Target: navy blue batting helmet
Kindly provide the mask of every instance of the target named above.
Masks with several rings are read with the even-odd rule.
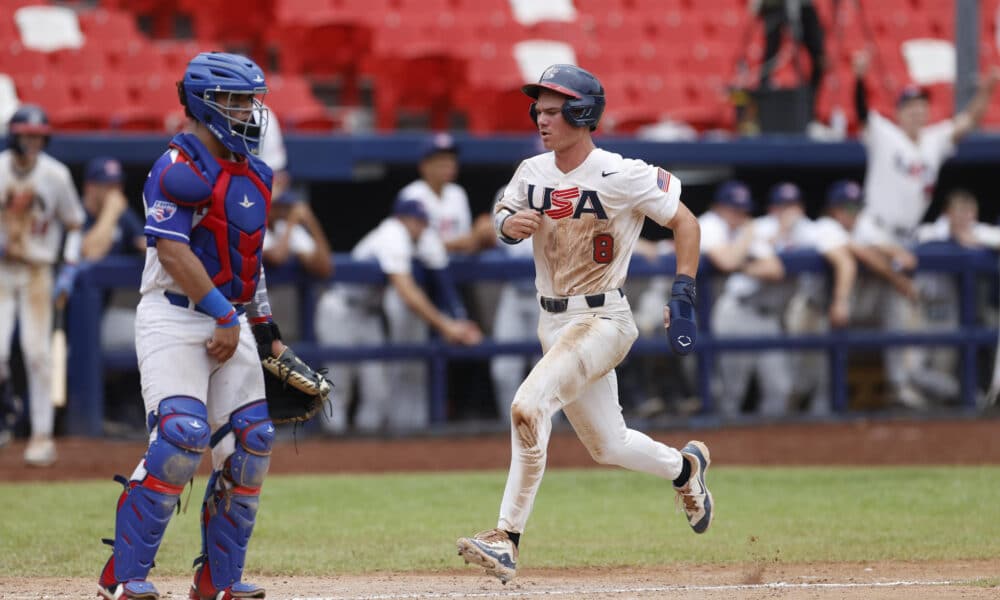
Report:
[[[562,113],[565,120],[572,125],[578,127],[588,126],[591,131],[595,130],[605,108],[605,92],[599,80],[591,73],[577,66],[568,64],[557,64],[549,67],[544,71],[537,84],[527,84],[521,88],[524,93],[537,100],[543,88],[568,96],[562,107]],[[529,110],[532,120],[537,123],[536,103],[532,103]]]
[[[267,91],[263,72],[253,60],[237,54],[217,52],[202,52],[191,60],[178,87],[182,103],[196,120],[205,125],[226,148],[233,152],[241,154],[257,154],[266,126],[266,110],[261,100]],[[252,96],[249,105],[238,107],[230,106],[233,95]],[[229,98],[220,98],[220,94],[228,94]]]
[[[24,153],[20,141],[20,134],[39,134],[45,136],[45,141],[47,145],[51,130],[51,126],[44,110],[39,106],[31,104],[23,104],[11,116],[8,123],[8,146],[19,154]]]

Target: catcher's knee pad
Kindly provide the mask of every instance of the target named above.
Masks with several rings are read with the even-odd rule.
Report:
[[[146,579],[166,527],[176,506],[183,487],[194,475],[202,454],[208,446],[210,434],[205,405],[194,398],[177,396],[167,398],[160,403],[158,413],[150,416],[149,429],[156,428],[157,436],[148,448],[144,458],[146,476],[141,480],[129,481],[119,475],[115,478],[126,487],[118,502],[113,556],[105,570],[102,580],[113,574],[114,580],[120,582]]]
[[[226,460],[222,470],[214,472],[208,484],[202,513],[202,556],[196,561],[202,565],[196,575],[195,587],[202,597],[210,597],[240,581],[247,547],[255,522],[261,485],[268,469],[275,430],[263,400],[240,408],[231,415],[229,423],[217,433],[213,441],[217,443],[231,430],[236,439],[235,450]]]
[[[206,405],[195,398],[179,396],[165,398],[160,402],[157,413],[151,413],[148,420],[148,426],[151,432],[155,427],[156,439],[150,443],[144,458],[145,468],[149,474],[166,483],[179,486],[185,485],[193,476],[204,452],[208,447],[211,435]]]

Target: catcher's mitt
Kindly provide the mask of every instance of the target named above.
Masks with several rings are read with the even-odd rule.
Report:
[[[253,327],[264,372],[268,410],[273,423],[302,422],[309,420],[319,412],[333,385],[324,375],[322,371],[318,372],[309,367],[288,347],[278,356],[273,356],[270,349],[272,340],[280,338],[280,333],[274,323],[258,324]]]

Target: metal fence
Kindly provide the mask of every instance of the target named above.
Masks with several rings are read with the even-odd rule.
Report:
[[[940,243],[918,248],[919,270],[949,273],[957,278],[961,305],[959,327],[951,331],[901,332],[861,329],[837,330],[822,334],[769,336],[713,336],[707,325],[713,301],[709,281],[714,272],[704,260],[699,273],[698,315],[701,324],[696,351],[698,363],[698,388],[704,413],[714,412],[711,384],[714,356],[721,351],[754,351],[764,349],[825,349],[829,359],[832,409],[839,412],[847,410],[847,364],[850,351],[908,345],[945,346],[957,348],[960,353],[961,406],[974,408],[977,390],[977,349],[997,344],[997,329],[977,323],[976,286],[978,278],[997,274],[997,254]],[[108,289],[138,289],[142,264],[140,259],[114,257],[83,268],[70,301],[68,330],[70,351],[68,414],[67,426],[71,434],[101,436],[104,413],[104,375],[107,370],[136,369],[135,351],[101,352],[102,301]],[[268,286],[293,285],[297,291],[299,329],[304,335],[294,345],[299,356],[310,362],[417,359],[428,361],[431,423],[443,423],[447,415],[447,368],[449,361],[484,360],[500,354],[540,354],[538,340],[502,343],[489,339],[475,347],[453,346],[434,338],[426,343],[344,347],[317,346],[312,334],[317,297],[328,282],[317,281],[294,265],[268,270]],[[453,277],[458,284],[527,278],[534,276],[531,260],[508,258],[499,253],[485,253],[475,257],[459,257],[452,260]],[[334,281],[378,284],[386,279],[375,261],[356,262],[346,254],[336,254]],[[828,270],[825,260],[813,251],[782,254],[788,275]],[[671,255],[652,262],[635,256],[630,266],[630,279],[673,274],[675,263]],[[639,338],[632,348],[631,355],[670,353],[665,336],[653,338]]]

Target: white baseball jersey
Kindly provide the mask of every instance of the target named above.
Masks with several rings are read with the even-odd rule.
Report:
[[[911,232],[919,224],[931,201],[933,190],[941,165],[954,151],[954,122],[945,120],[921,129],[918,142],[909,139],[898,126],[875,111],[871,111],[864,140],[867,149],[868,159],[865,181],[865,205],[861,215],[862,220],[876,220],[883,229]]]
[[[922,225],[917,229],[916,237],[919,243],[951,240],[952,236],[950,222],[947,216],[942,215],[936,221]],[[995,248],[1000,247],[1000,227],[977,221],[972,228],[972,238],[978,245],[988,248]]]
[[[399,192],[400,196],[421,201],[428,213],[431,228],[436,232],[442,241],[447,242],[471,231],[472,218],[467,194],[462,187],[454,183],[446,183],[443,187],[439,197],[424,180],[420,179],[410,183]]]
[[[85,214],[69,170],[66,166],[46,153],[40,153],[33,169],[25,175],[16,173],[14,167],[14,154],[12,150],[0,151],[0,248],[5,248],[9,252],[17,252],[28,262],[34,264],[54,264],[59,257],[64,227],[83,226]],[[30,193],[32,197],[26,209],[18,214],[6,209],[12,193]]]
[[[293,255],[311,254],[316,249],[316,242],[311,236],[306,228],[300,224],[296,224],[292,229],[289,235],[289,247]],[[288,227],[286,220],[282,219],[274,223],[273,229],[268,229],[264,237],[263,244],[263,251],[267,251],[273,248],[278,238],[284,234]]]
[[[287,166],[287,156],[280,124],[275,114],[269,109],[265,121],[266,125],[265,134],[261,141],[258,156],[264,162],[275,172],[285,170]]]
[[[664,227],[673,217],[679,206],[681,187],[679,179],[663,169],[598,148],[593,150],[580,166],[565,174],[556,167],[554,152],[545,153],[523,161],[496,206],[514,211],[532,209],[544,214],[543,222],[533,236],[536,271],[536,287],[542,296],[561,297],[596,293],[616,289],[624,284],[631,256],[646,216]]]
[[[700,245],[700,250],[703,254],[731,241],[735,232],[724,219],[712,210],[709,210],[698,217],[701,232]]]

